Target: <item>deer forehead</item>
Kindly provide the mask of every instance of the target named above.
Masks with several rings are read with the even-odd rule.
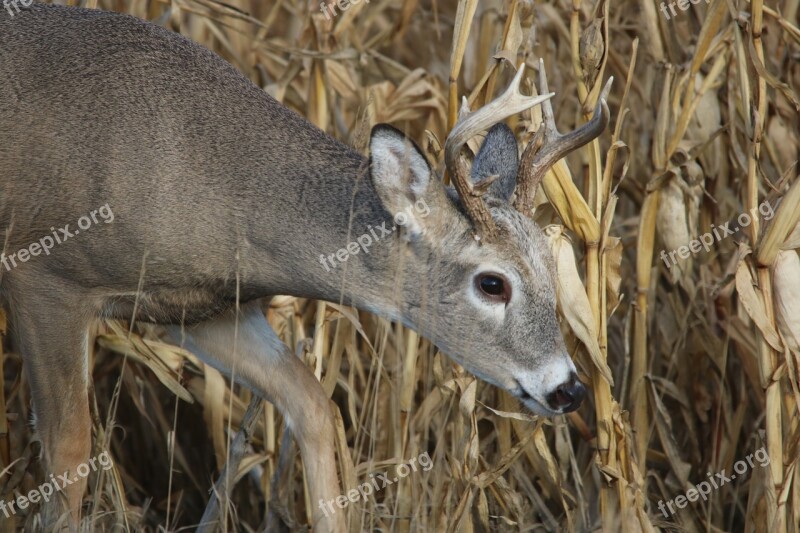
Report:
[[[501,237],[498,243],[502,250],[499,254],[507,257],[514,262],[519,269],[520,275],[525,279],[533,279],[551,285],[554,278],[555,266],[547,239],[541,229],[523,215],[514,209],[492,209],[493,217],[501,230]]]
[[[555,297],[554,263],[546,240],[539,229],[530,224],[525,227],[509,230],[501,225],[500,237],[495,241],[487,243],[479,243],[472,238],[461,248],[456,261],[473,273],[484,272],[491,272],[505,275],[515,287],[519,288],[518,294],[533,294],[539,297]],[[528,287],[529,291],[522,288]]]

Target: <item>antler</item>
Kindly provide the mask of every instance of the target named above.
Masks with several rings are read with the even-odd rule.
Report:
[[[555,121],[551,101],[545,101],[542,106],[543,122],[524,152],[518,169],[515,208],[526,215],[532,207],[536,188],[547,171],[563,157],[598,137],[608,125],[610,118],[607,100],[613,78],[611,77],[602,90],[591,120],[579,128],[563,135],[558,132]],[[543,94],[549,92],[543,60],[540,60],[539,71],[539,92]]]
[[[446,168],[469,216],[476,229],[478,239],[492,239],[496,234],[496,227],[487,207],[481,197],[482,193],[477,191],[470,180],[467,165],[462,154],[462,150],[467,141],[475,135],[488,129],[495,124],[515,114],[546,101],[554,95],[542,91],[540,96],[532,97],[522,95],[519,90],[525,67],[523,63],[506,91],[499,97],[477,111],[470,113],[466,100],[464,99],[458,121],[448,136],[445,145],[445,160]]]

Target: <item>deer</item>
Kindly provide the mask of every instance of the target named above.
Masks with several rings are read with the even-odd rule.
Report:
[[[474,112],[465,104],[445,143],[444,167],[453,185],[446,185],[417,144],[395,127],[380,123],[370,130],[368,157],[327,134],[273,98],[214,52],[172,31],[126,14],[34,3],[12,17],[0,17],[0,211],[4,258],[103,205],[113,209],[114,219],[7,268],[0,265],[0,300],[8,316],[11,347],[21,355],[47,472],[74,472],[92,451],[88,355],[93,324],[112,319],[158,324],[205,362],[277,406],[300,450],[312,503],[341,494],[335,463],[333,405],[312,372],[269,326],[262,308],[277,294],[342,303],[411,327],[475,376],[515,396],[531,413],[551,417],[577,410],[587,391],[566,348],[557,317],[555,264],[543,231],[530,219],[534,192],[545,174],[559,159],[601,135],[609,121],[607,83],[589,122],[567,134],[557,132],[543,62],[539,63],[539,96],[521,94],[524,62],[503,94]],[[350,255],[345,268],[323,269],[318,256],[346,244],[357,230],[379,226],[397,212],[407,212],[408,222],[365,253]],[[80,478],[39,510],[45,525],[66,516],[69,529],[79,528],[86,480]],[[522,154],[506,119],[540,104],[544,121]],[[345,531],[344,514],[316,512],[309,519],[315,531]],[[471,162],[467,142],[482,133],[486,136]],[[409,207],[422,199],[431,209],[424,219]]]

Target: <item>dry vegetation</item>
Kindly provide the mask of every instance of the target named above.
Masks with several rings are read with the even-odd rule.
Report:
[[[267,320],[313,369],[341,411],[337,441],[341,477],[347,489],[427,450],[434,464],[429,472],[417,472],[348,509],[353,531],[490,531],[575,530],[800,531],[799,453],[800,439],[800,183],[797,160],[800,149],[800,36],[797,0],[715,0],[692,5],[667,21],[654,1],[364,0],[328,22],[314,0],[174,0],[88,1],[89,6],[125,12],[165,25],[220,53],[270,94],[333,135],[364,151],[369,127],[385,121],[406,129],[436,161],[463,94],[475,108],[498,95],[522,60],[529,64],[527,91],[531,91],[539,57],[544,59],[562,132],[586,120],[607,77],[613,76],[610,131],[550,171],[537,195],[536,221],[546,226],[558,258],[564,333],[592,393],[579,412],[552,421],[530,417],[512,397],[477,380],[411,331],[340,305],[282,297],[272,302]],[[143,530],[196,528],[251,397],[185,351],[161,342],[156,327],[103,323],[93,353],[95,437],[99,447],[110,448],[116,468],[91,479],[85,507],[90,528]],[[252,443],[246,446],[229,506],[223,506],[228,531],[264,528],[266,502],[296,530],[305,527],[316,502],[306,501],[301,459],[284,435],[280,416],[269,405],[255,417]],[[29,396],[19,356],[6,348],[2,356],[0,439],[0,499],[30,490],[43,474],[30,426]],[[656,506],[733,464],[765,444],[771,460],[667,518]],[[761,220],[669,269],[659,257],[766,201],[777,207],[771,220]],[[510,120],[524,144],[539,124],[538,110]],[[271,487],[270,480],[280,464],[286,465],[280,483]],[[0,520],[4,532],[24,525],[22,515],[15,524]]]

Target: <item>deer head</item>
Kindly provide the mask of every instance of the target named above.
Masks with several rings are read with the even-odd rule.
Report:
[[[434,176],[421,150],[398,131],[386,126],[376,126],[370,141],[372,182],[389,213],[412,212],[411,219],[401,230],[402,251],[396,259],[396,294],[403,320],[432,340],[443,351],[480,378],[510,392],[535,413],[551,416],[578,409],[586,391],[566,350],[556,315],[556,275],[553,257],[544,234],[528,217],[535,189],[548,169],[564,155],[597,137],[610,120],[606,100],[610,84],[605,87],[592,120],[578,130],[562,136],[556,131],[543,65],[540,65],[540,97],[527,97],[519,94],[522,66],[505,94],[472,114],[464,108],[445,145],[446,167],[455,187],[446,187]],[[516,113],[542,102],[544,123],[526,149],[520,166],[516,139],[509,127],[499,122]],[[470,171],[462,151],[467,140],[489,129]],[[429,217],[415,217],[409,206],[423,200],[431,208]]]

